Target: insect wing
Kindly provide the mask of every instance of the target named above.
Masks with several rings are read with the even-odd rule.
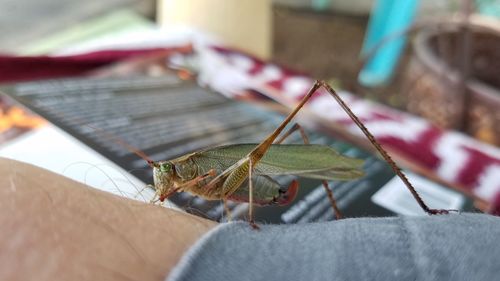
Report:
[[[347,157],[340,154],[328,146],[311,144],[307,145],[289,144],[271,145],[270,148],[255,168],[255,173],[259,175],[281,175],[292,174],[310,178],[330,180],[340,180],[353,179],[363,176],[362,168],[363,160]],[[198,152],[191,155],[193,161],[200,167],[213,167],[220,171],[223,171],[244,157],[255,148],[257,144],[237,144],[217,147]]]

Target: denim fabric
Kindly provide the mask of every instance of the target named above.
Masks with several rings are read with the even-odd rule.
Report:
[[[454,214],[435,216],[343,219],[335,222],[288,225],[260,225],[260,231],[253,230],[247,223],[239,222],[220,225],[205,236],[190,249],[175,268],[167,280],[363,280],[500,280],[500,218],[481,214]]]

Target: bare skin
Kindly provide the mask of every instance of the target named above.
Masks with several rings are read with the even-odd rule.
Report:
[[[11,160],[0,158],[0,280],[163,280],[185,251],[202,235],[215,226],[215,222],[157,206],[125,199],[100,191],[31,165]]]

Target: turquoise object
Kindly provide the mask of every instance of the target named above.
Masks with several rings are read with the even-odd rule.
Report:
[[[476,8],[479,13],[483,15],[494,17],[498,19],[500,19],[500,1],[498,0],[476,0],[475,3]]]
[[[373,7],[361,55],[365,55],[382,40],[387,36],[393,34],[403,31],[412,24],[420,0],[377,0]],[[386,42],[365,65],[359,75],[358,80],[363,86],[372,87],[383,85],[389,80],[393,73],[395,65],[398,61],[406,41],[406,36],[401,36],[393,40]]]
[[[311,5],[313,9],[313,10],[318,11],[324,11],[328,9],[331,5],[331,1],[329,0],[313,0],[311,1]]]

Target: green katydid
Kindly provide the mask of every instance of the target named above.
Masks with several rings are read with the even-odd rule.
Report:
[[[253,219],[253,204],[285,204],[290,202],[297,190],[297,182],[293,181],[288,188],[283,188],[267,175],[275,175],[290,174],[323,180],[325,188],[338,217],[339,213],[331,192],[325,181],[339,179],[346,180],[355,179],[363,175],[361,168],[363,161],[340,155],[328,146],[307,144],[299,145],[284,145],[275,143],[285,128],[315,92],[320,88],[324,88],[340,105],[366,136],[408,188],[422,209],[429,214],[443,214],[449,211],[431,209],[426,205],[406,177],[384,149],[380,146],[373,136],[329,85],[323,81],[316,81],[309,91],[295,108],[275,130],[259,144],[240,144],[217,147],[193,153],[171,160],[155,162],[142,155],[153,169],[155,196],[152,202],[163,201],[176,192],[186,191],[208,199],[215,199],[245,201],[249,202],[249,222],[253,227],[257,227]]]

